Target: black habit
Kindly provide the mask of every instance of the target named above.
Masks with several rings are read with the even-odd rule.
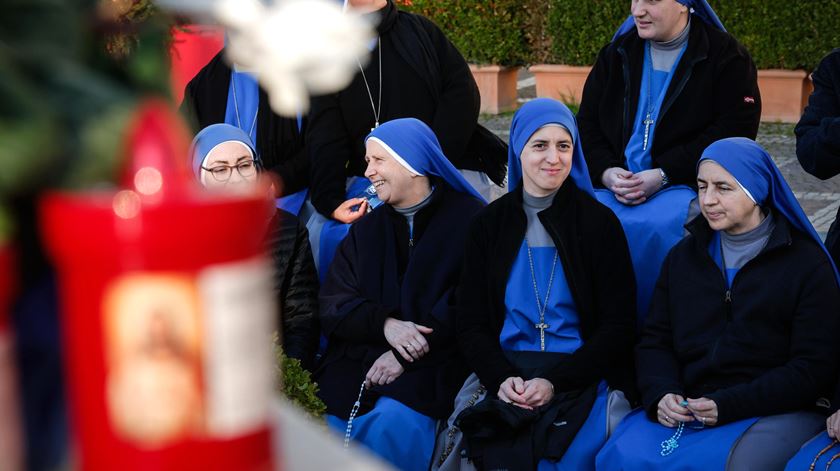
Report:
[[[436,25],[424,17],[399,10],[388,0],[387,6],[375,14],[382,18],[377,29],[382,45],[373,49],[363,74],[358,72],[349,86],[341,92],[313,98],[307,144],[311,160],[311,195],[314,206],[322,215],[329,216],[345,199],[345,177],[363,175],[366,165],[364,139],[375,125],[375,110],[380,107],[380,80],[379,55],[381,51],[381,107],[380,124],[397,118],[414,117],[430,126],[439,140],[444,153],[456,168],[483,171],[498,184],[503,181],[507,156],[507,146],[483,127],[477,125],[480,103],[478,90],[466,61]]]
[[[431,352],[412,363],[406,362],[392,349],[405,370],[392,384],[376,387],[365,394],[361,414],[370,409],[381,395],[388,396],[425,415],[444,419],[451,411],[454,397],[468,374],[456,347],[455,336],[454,304],[450,299],[458,281],[463,259],[463,247],[470,219],[484,204],[471,196],[456,192],[441,181],[435,181],[435,189],[430,203],[414,216],[414,243],[410,246],[409,227],[406,219],[386,203],[354,224],[338,249],[320,294],[322,332],[328,337],[328,347],[322,363],[315,376],[328,413],[346,420],[365,375],[380,355],[391,349],[384,336],[384,321],[390,317],[431,327],[435,331],[426,336]]]

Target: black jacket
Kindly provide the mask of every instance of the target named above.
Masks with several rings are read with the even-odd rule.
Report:
[[[280,176],[283,181],[282,194],[290,194],[306,188],[309,183],[309,162],[304,143],[304,133],[307,125],[305,117],[299,130],[297,118],[287,118],[276,115],[270,108],[268,98],[264,90],[260,88],[257,123],[257,140],[255,146],[265,168]],[[198,130],[215,123],[224,123],[229,89],[232,71],[229,65],[224,61],[223,51],[218,54],[187,84],[181,108],[182,112]]]
[[[377,30],[381,38],[382,75],[380,124],[398,118],[413,117],[429,125],[439,140],[444,153],[456,168],[484,171],[499,184],[504,177],[507,149],[505,144],[477,123],[480,101],[478,89],[465,60],[440,29],[425,17],[398,10],[390,0],[387,6],[377,14],[382,18]],[[380,92],[379,48],[374,48],[364,69],[370,96],[362,74],[358,72],[348,87],[338,93],[313,98],[306,143],[311,157],[311,195],[313,204],[320,213],[328,217],[345,199],[345,179],[349,176],[362,176],[366,167],[364,139],[375,124],[371,99],[378,108]]]
[[[312,370],[319,340],[318,316],[318,279],[306,229],[293,214],[278,209],[270,222],[267,243],[275,267],[274,290],[278,298],[279,313],[278,324],[281,328],[282,345],[287,356],[300,360],[304,368]]]
[[[619,221],[611,211],[567,180],[557,193],[551,206],[539,213],[540,220],[556,245],[578,311],[583,345],[545,376],[559,392],[584,388],[606,378],[612,387],[624,390],[629,395],[633,395],[632,356],[635,328],[635,280],[625,236]],[[479,213],[472,223],[464,254],[464,268],[458,294],[458,343],[470,367],[493,396],[504,379],[522,375],[505,357],[499,339],[505,316],[505,292],[510,272],[526,232],[527,219],[523,207],[522,184],[518,189],[501,197]]]
[[[755,139],[760,122],[761,106],[756,69],[748,52],[731,36],[695,18],[692,22],[687,46],[668,88],[655,129],[655,137],[651,151],[653,168],[663,168],[672,183],[695,185],[696,165],[703,150],[712,143],[722,138],[740,136]],[[578,119],[582,145],[592,180],[596,186],[602,186],[601,175],[609,167],[626,167],[624,151],[632,132],[638,103],[644,57],[644,42],[634,28],[602,49],[585,84]]]
[[[794,229],[782,215],[775,213],[776,225],[765,248],[737,273],[729,291],[721,270],[711,257],[708,248],[713,232],[701,214],[686,226],[691,233],[672,249],[663,264],[640,343],[637,348],[637,368],[644,406],[650,418],[655,419],[658,401],[668,392],[693,398],[706,397],[716,402],[721,424],[745,418],[782,413],[812,408],[819,396],[832,392],[838,360],[838,335],[840,331],[840,291],[828,258],[820,247],[806,235]]]
[[[438,181],[431,202],[414,216],[414,245],[410,245],[408,222],[388,204],[381,206],[354,224],[339,246],[320,294],[322,331],[328,337],[328,347],[316,377],[328,413],[347,418],[365,375],[380,355],[391,349],[384,336],[384,321],[390,317],[431,327],[435,332],[426,336],[431,352],[409,364],[395,351],[393,352],[406,371],[390,385],[378,387],[365,393],[365,406],[371,406],[380,395],[391,397],[421,413],[436,418],[446,418],[451,411],[455,395],[468,374],[454,342],[454,308],[450,299],[458,280],[462,264],[462,250],[470,217],[482,207],[482,203],[473,197],[456,192]]]
[[[821,179],[825,180],[840,174],[840,49],[835,49],[822,60],[812,75],[814,90],[809,99],[809,103],[795,129],[797,140],[796,151],[798,159],[805,171]],[[840,212],[838,208],[838,214],[828,233],[826,244],[836,264],[840,265]]]

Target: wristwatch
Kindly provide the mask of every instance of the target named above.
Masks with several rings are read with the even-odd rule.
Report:
[[[661,183],[660,188],[661,188],[669,184],[669,180],[666,174],[662,168],[658,168],[661,178]]]

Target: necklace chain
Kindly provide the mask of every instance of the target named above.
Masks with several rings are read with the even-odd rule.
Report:
[[[645,47],[646,57],[649,61],[647,87],[648,111],[644,123],[645,127],[643,141],[643,151],[647,150],[650,133],[650,126],[656,122],[652,119],[653,109],[652,85],[654,71],[653,68],[653,59],[649,43],[646,43]]]
[[[373,114],[374,114],[375,122],[374,126],[370,131],[380,126],[380,121],[382,98],[382,61],[381,40],[381,36],[377,38],[379,77],[378,102],[375,106],[370,87],[360,61],[357,58],[357,63],[361,72],[363,79],[369,98]]]
[[[235,76],[232,75],[231,78],[235,111],[237,122],[237,127],[244,131],[244,129],[241,122],[240,113],[238,106],[238,100],[236,88],[236,83]],[[257,120],[259,109],[259,104],[256,109],[254,116],[250,129],[248,133],[249,138],[253,139],[253,133]]]
[[[539,323],[534,326],[540,330],[540,347],[541,351],[545,351],[545,329],[551,327],[545,321],[545,313],[548,303],[558,257],[558,253],[556,249],[554,255],[549,282],[545,296],[545,300],[541,305],[537,283],[534,265],[530,243],[526,236],[525,240],[527,248],[532,281],[539,314]]]

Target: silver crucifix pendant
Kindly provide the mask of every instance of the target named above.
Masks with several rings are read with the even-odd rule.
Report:
[[[545,351],[545,329],[548,329],[550,326],[544,322],[539,322],[541,323],[535,324],[535,328],[536,328],[540,330],[540,343],[541,351]]]
[[[649,137],[650,126],[655,122],[651,119],[650,114],[648,114],[643,122],[645,126],[644,135],[643,146],[643,150],[646,150],[648,145]]]

